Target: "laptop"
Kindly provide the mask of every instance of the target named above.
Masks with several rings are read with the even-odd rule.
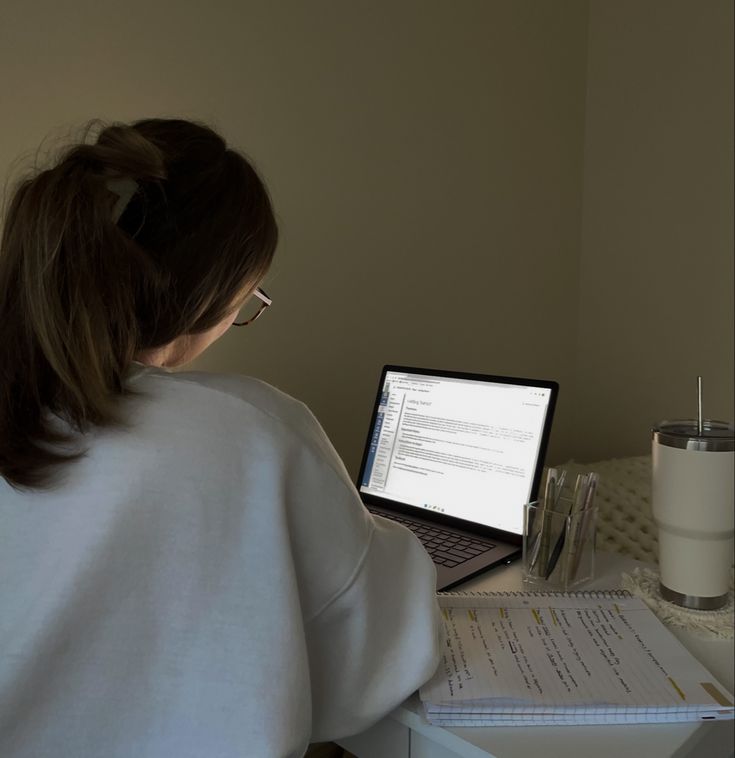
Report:
[[[557,382],[385,365],[382,371],[357,484],[362,500],[372,513],[400,522],[414,531],[437,565],[437,590],[447,589],[487,569],[513,561],[522,555],[523,505],[537,497],[558,391]]]

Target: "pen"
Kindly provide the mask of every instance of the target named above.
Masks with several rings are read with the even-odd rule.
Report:
[[[550,532],[550,517],[547,512],[553,510],[556,499],[556,487],[558,479],[558,471],[554,468],[550,468],[548,472],[541,518],[541,525],[539,539],[539,548],[536,556],[536,560],[542,567],[547,565],[551,537]]]
[[[567,517],[583,509],[587,494],[587,490],[588,476],[580,474],[576,478],[572,501],[566,514]],[[562,523],[561,529],[555,544],[545,572],[545,579],[549,579],[557,564],[567,536],[567,530],[571,531],[571,525],[566,517]],[[569,562],[565,560],[563,573],[566,581],[566,570]],[[557,504],[556,511],[562,513]],[[563,480],[564,476],[559,479]],[[566,471],[562,473],[565,475]]]
[[[528,534],[533,543],[530,553],[529,560],[529,573],[533,574],[537,566],[541,545],[541,540],[543,532],[543,513],[551,495],[554,482],[557,476],[557,470],[552,467],[548,469],[544,492],[543,500],[538,502],[537,507],[533,509],[529,515],[528,530]],[[538,529],[533,537],[533,527],[538,525]],[[540,524],[536,523],[540,520]]]
[[[554,508],[556,509],[564,487],[566,479],[567,474],[566,470],[562,469],[560,474],[559,474],[555,489],[556,489],[556,492],[554,500]]]
[[[529,507],[527,511],[527,523],[526,527],[527,531],[528,559],[528,563],[529,571],[532,571],[537,558],[540,541],[541,530],[539,528],[534,534],[534,529],[538,515],[538,511],[542,510],[541,504],[537,501],[536,507]],[[550,473],[547,471],[547,481],[545,486],[544,501],[548,490]]]
[[[582,508],[574,517],[574,532],[569,547],[566,564],[567,576],[565,581],[572,581],[576,578],[587,538],[588,527],[599,477],[594,473],[589,473],[584,495]]]
[[[549,502],[555,498],[556,484],[559,476],[556,468],[549,468],[546,482],[544,500],[544,508],[548,502]]]
[[[543,512],[549,492],[550,482],[554,469],[549,469],[546,473],[546,484],[544,488],[544,495],[542,500],[537,501],[536,507],[530,510],[528,516],[528,540],[530,547],[528,561],[528,572],[533,575],[538,559],[538,555],[541,548],[541,538],[543,522]],[[535,534],[533,530],[536,525],[538,527]]]
[[[540,508],[536,507],[531,510],[528,519],[528,549],[529,553],[528,560],[528,567],[529,573],[533,573],[534,568],[536,564],[540,545],[541,530],[539,528],[534,535],[533,528],[537,519],[540,518],[536,512]]]
[[[584,509],[585,510],[589,509],[592,505],[593,500],[596,492],[597,484],[599,480],[598,474],[594,473],[590,473],[587,492],[585,500]]]
[[[579,526],[579,519],[578,514],[584,508],[584,504],[586,500],[589,478],[587,474],[579,474],[576,479],[573,497],[569,515],[571,517],[568,522],[569,526],[569,539],[562,572],[562,581],[565,585],[569,582],[570,555],[575,552],[574,545]]]
[[[584,475],[581,474],[576,477],[575,486],[572,498],[573,503],[572,508],[573,511],[577,509],[578,498],[580,497],[580,491],[584,485],[586,480]]]
[[[547,566],[544,578],[548,580],[555,569],[565,541],[567,529],[566,525],[567,523],[566,518],[563,522],[559,535],[552,551],[552,553]],[[570,513],[573,506],[573,504],[570,508]]]

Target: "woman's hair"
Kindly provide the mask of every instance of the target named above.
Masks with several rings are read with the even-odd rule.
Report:
[[[277,243],[277,227],[266,188],[248,161],[207,126],[183,120],[152,119],[103,127],[92,145],[89,136],[100,122],[91,122],[82,143],[66,148],[55,165],[20,181],[8,203],[0,246],[0,474],[15,488],[49,485],[56,466],[81,454],[68,447],[76,432],[120,422],[119,396],[124,394],[124,375],[137,352],[161,347],[180,336],[208,331],[230,313],[237,298],[256,285],[268,269]],[[126,204],[118,188],[122,184],[135,192]]]

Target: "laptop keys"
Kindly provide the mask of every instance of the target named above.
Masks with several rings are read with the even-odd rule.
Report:
[[[403,524],[409,528],[416,534],[435,563],[451,568],[495,548],[494,544],[439,529],[428,525],[415,522],[393,514],[381,513],[381,515]]]
[[[475,557],[476,554],[459,550],[455,548],[448,548],[447,553],[451,556],[455,556],[463,561]]]

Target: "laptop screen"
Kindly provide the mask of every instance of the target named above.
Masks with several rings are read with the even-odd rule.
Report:
[[[386,367],[362,465],[359,486],[362,493],[520,535],[523,528],[523,504],[529,501],[534,485],[538,486],[542,461],[555,398],[555,382],[525,383],[521,380],[483,377],[417,373]]]

